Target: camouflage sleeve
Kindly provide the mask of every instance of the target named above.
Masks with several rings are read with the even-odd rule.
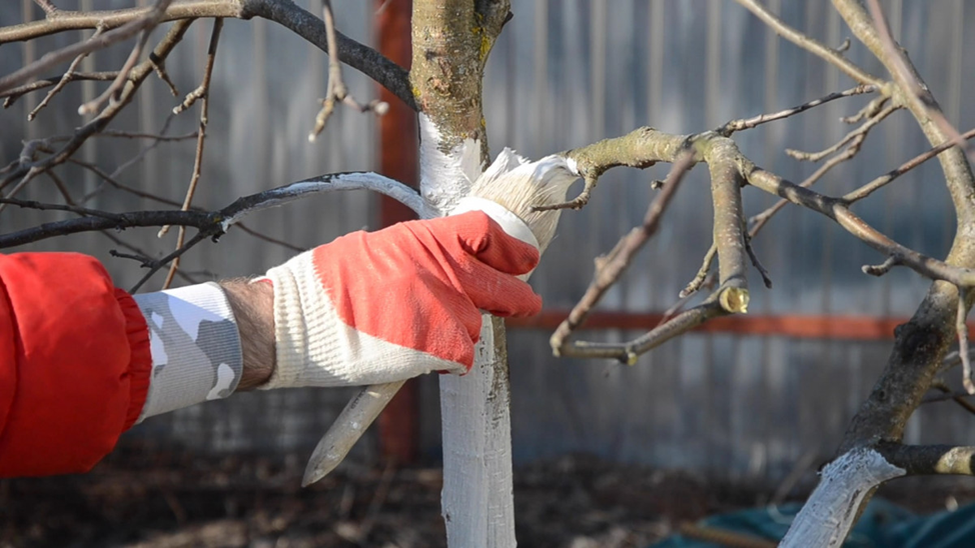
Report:
[[[141,414],[138,420],[210,400],[228,397],[236,388],[240,380],[243,366],[239,332],[233,313],[226,296],[218,284],[212,282],[159,292],[135,295],[135,299],[146,320],[149,330],[152,365],[148,395]]]

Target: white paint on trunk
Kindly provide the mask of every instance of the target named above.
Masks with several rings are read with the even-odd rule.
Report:
[[[461,198],[468,195],[471,185],[481,173],[481,142],[469,138],[452,147],[444,146],[441,132],[426,114],[419,113],[420,143],[420,183],[422,196],[442,214],[452,210],[456,207]]]
[[[498,363],[494,351],[494,334],[490,315],[482,316],[481,338],[476,347],[474,365],[466,376],[444,375],[440,378],[443,434],[444,478],[442,497],[442,511],[445,521],[448,547],[515,546],[510,451],[510,419],[507,405],[497,401],[492,392],[497,380]],[[507,385],[502,392],[507,393]]]
[[[822,472],[820,482],[793,522],[787,534],[780,544],[780,548],[813,548],[841,546],[853,525],[860,505],[871,489],[886,481],[906,474],[905,470],[891,464],[878,452],[872,449],[857,448],[844,454],[826,466]]]
[[[467,547],[513,548],[516,544],[514,530],[513,482],[511,469],[510,398],[506,372],[495,353],[494,334],[491,318],[486,315],[482,317],[480,340],[476,346],[473,368],[466,376],[442,375],[440,379],[444,460],[442,510],[446,526],[448,547]],[[420,136],[420,176],[422,196],[442,214],[453,211],[470,190],[473,183],[481,173],[481,143],[469,138],[452,147],[444,145],[441,133],[429,117],[421,113],[419,117]]]
[[[495,356],[488,368],[491,372],[478,382],[487,382],[486,418],[485,471],[487,476],[488,496],[486,513],[487,517],[487,548],[514,548],[517,544],[515,533],[510,408],[510,389],[508,364]],[[490,317],[484,317],[483,322],[487,324],[490,332]],[[492,336],[492,349],[496,342]]]

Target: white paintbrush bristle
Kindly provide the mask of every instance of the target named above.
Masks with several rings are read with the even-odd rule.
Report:
[[[551,155],[534,162],[530,162],[506,147],[473,184],[471,195],[490,200],[512,212],[527,224],[539,243],[540,251],[544,251],[554,237],[561,210],[535,211],[534,206],[549,205],[564,202],[569,188],[579,177],[572,161],[560,155]]]

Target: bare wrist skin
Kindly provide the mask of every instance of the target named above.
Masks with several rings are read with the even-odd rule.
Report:
[[[273,301],[273,288],[271,284],[262,282],[252,283],[250,279],[240,278],[220,281],[219,283],[225,292],[236,319],[241,341],[243,367],[242,376],[236,391],[249,391],[267,382],[275,368],[275,347]]]

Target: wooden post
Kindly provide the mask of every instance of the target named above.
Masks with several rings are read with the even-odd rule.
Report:
[[[418,150],[415,112],[382,86],[377,84],[381,99],[390,105],[388,112],[379,119],[379,173],[414,187],[418,188]],[[415,461],[418,451],[419,423],[417,380],[408,381],[388,405],[378,420],[381,456],[392,459],[399,464],[409,464]],[[375,27],[379,51],[394,62],[408,69],[411,63],[411,0],[374,0],[377,12]],[[383,196],[380,203],[380,222],[383,227],[417,218],[411,210],[396,200]]]

